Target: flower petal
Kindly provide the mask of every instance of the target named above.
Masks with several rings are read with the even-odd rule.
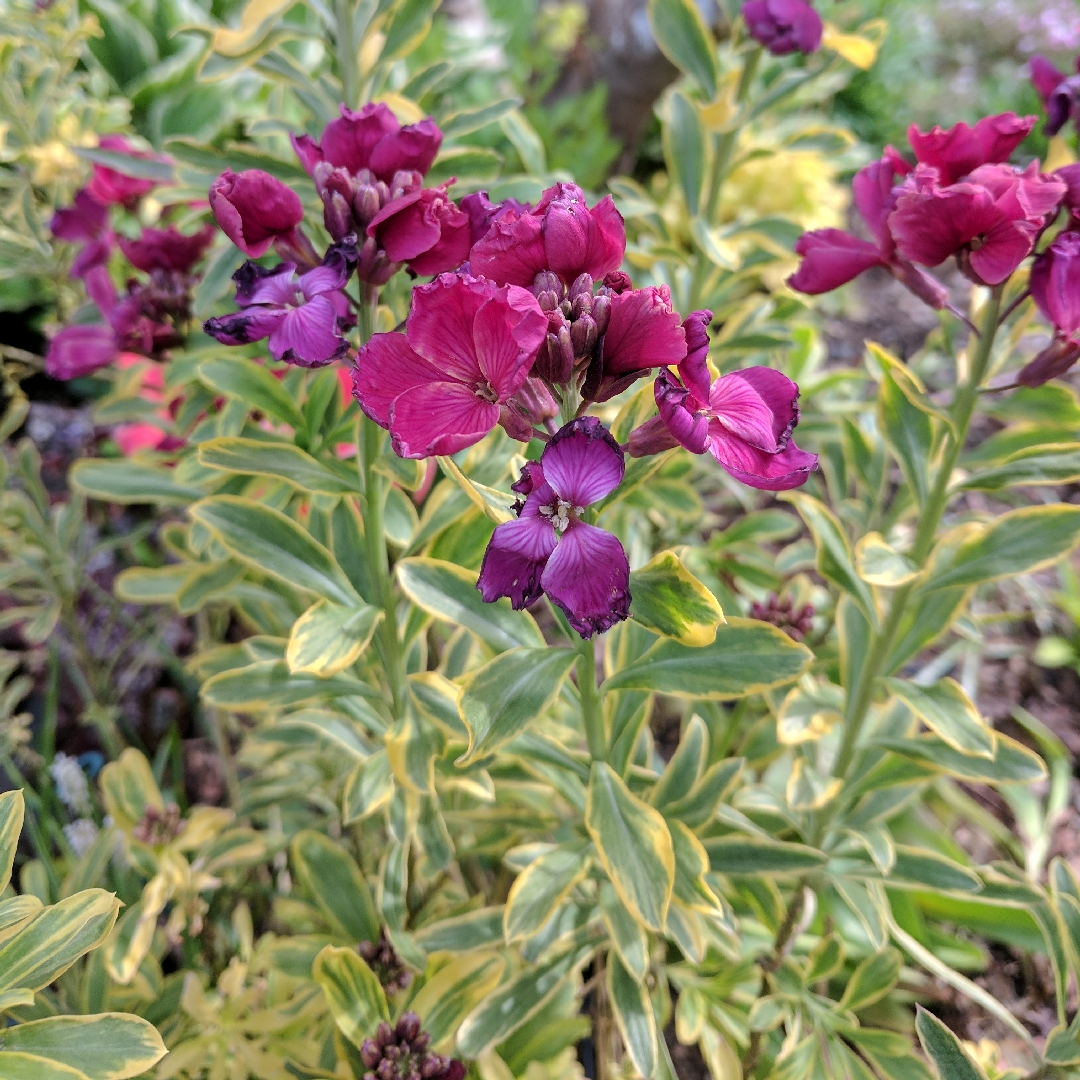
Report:
[[[396,398],[390,409],[390,426],[395,450],[400,457],[421,458],[437,455],[450,455],[475,444],[492,430],[498,422],[500,413],[499,406],[482,400],[469,387],[453,382],[433,382],[411,388]]]
[[[811,295],[817,295],[831,291],[853,280],[868,269],[886,264],[880,252],[874,244],[837,229],[822,229],[803,234],[796,243],[794,250],[803,260],[797,272],[788,278],[788,285],[795,290]]]
[[[109,326],[102,324],[77,324],[63,328],[51,339],[45,359],[45,368],[47,376],[60,380],[69,380],[88,375],[106,365],[117,355],[117,341],[114,333]]]
[[[473,385],[483,380],[483,374],[476,357],[473,330],[476,314],[499,290],[494,283],[465,275],[446,273],[428,284],[413,289],[412,304],[407,321],[406,336],[412,348],[451,378]]]
[[[706,402],[698,402],[693,394],[689,391],[667,370],[662,370],[654,384],[654,395],[660,414],[660,418],[673,439],[691,453],[702,454],[708,447],[709,420],[701,409]]]
[[[269,343],[270,351],[277,359],[307,367],[320,367],[342,357],[348,348],[348,342],[338,333],[336,311],[327,297],[319,296],[286,313],[270,336]]]
[[[558,495],[575,506],[586,507],[598,501],[616,489],[623,479],[625,468],[623,450],[596,416],[585,416],[573,420],[558,431],[547,444],[541,456],[544,477]]]
[[[469,263],[473,273],[501,284],[510,284],[528,288],[532,286],[537,273],[547,267],[547,256],[544,244],[542,218],[530,213],[519,215],[511,212],[492,223],[487,234],[471,248]]]
[[[499,402],[504,402],[524,384],[546,331],[547,320],[536,299],[524,290],[515,288],[516,300],[520,305],[516,310],[499,294],[480,307],[473,324],[474,350],[482,373],[497,395]],[[523,296],[532,302],[530,306],[523,303]]]
[[[542,575],[541,582],[544,591],[563,611],[572,627],[585,638],[606,630],[630,616],[629,566],[626,554],[618,538],[605,530],[578,521],[573,523],[563,534]]]
[[[686,336],[678,313],[672,309],[669,288],[665,285],[645,287],[613,296],[608,327],[604,337],[603,364],[605,376],[623,374],[659,366],[677,364],[686,356]]]
[[[375,335],[360,349],[352,376],[353,393],[366,415],[384,427],[389,427],[391,405],[396,398],[413,387],[444,380],[445,376],[410,347],[404,335],[399,333],[381,333]]]
[[[729,373],[714,383],[710,395],[711,407],[724,427],[750,444],[769,453],[775,453],[785,446],[799,417],[797,385],[780,372],[766,367],[753,367]]]
[[[801,485],[818,466],[818,456],[800,450],[792,440],[782,452],[771,454],[751,446],[735,435],[729,432],[716,420],[710,424],[709,450],[724,469],[738,481],[760,490],[787,490]]]
[[[540,582],[545,566],[557,543],[555,531],[549,520],[537,515],[530,515],[499,525],[494,531],[483,559],[477,586],[485,602],[492,602],[502,597],[508,597],[514,609],[521,609],[536,601],[543,594]]]
[[[266,337],[275,331],[286,314],[286,309],[261,306],[253,306],[236,313],[217,318],[211,318],[204,323],[203,328],[206,334],[227,345],[238,345],[251,343]]]

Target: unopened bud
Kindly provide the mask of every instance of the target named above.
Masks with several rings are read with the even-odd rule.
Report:
[[[568,297],[572,304],[579,296],[588,295],[591,297],[593,286],[593,280],[590,274],[584,273],[576,278],[569,290]]]
[[[564,288],[559,277],[548,269],[537,273],[532,286],[533,295],[540,299],[541,296],[548,295],[554,296],[554,302],[550,308],[544,310],[554,310],[560,303],[564,296]]]
[[[628,441],[630,457],[643,457],[652,456],[674,448],[679,445],[660,416],[655,416],[631,431]]]
[[[609,294],[602,292],[593,299],[592,316],[596,326],[598,336],[602,336],[606,331],[609,322],[612,302]]]
[[[1039,387],[1051,379],[1061,376],[1071,368],[1080,358],[1080,343],[1064,338],[1055,338],[1048,347],[1041,352],[1020,371],[1016,380],[1020,385],[1031,388]]]
[[[421,1041],[417,1038],[420,1033],[420,1020],[415,1012],[407,1011],[400,1018],[397,1025],[397,1037],[414,1043],[414,1049],[420,1050],[424,1047],[417,1044]]]
[[[628,274],[622,271],[617,270],[609,273],[603,278],[603,285],[614,293],[619,294],[632,289],[632,282]]]
[[[589,293],[581,293],[576,296],[572,302],[572,318],[576,320],[587,314],[591,314],[593,305],[593,296]]]
[[[597,326],[591,315],[585,313],[571,324],[570,335],[575,359],[580,359],[590,356],[598,338]]]
[[[379,191],[372,185],[363,185],[356,192],[353,205],[358,226],[361,231],[365,229],[381,208]]]
[[[324,223],[327,230],[335,241],[340,240],[345,236],[356,231],[357,227],[349,201],[341,193],[333,191],[324,196]]]
[[[375,1039],[369,1038],[363,1041],[360,1050],[360,1056],[365,1066],[369,1069],[374,1069],[382,1057],[382,1048]]]

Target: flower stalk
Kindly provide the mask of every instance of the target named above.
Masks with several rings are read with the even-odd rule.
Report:
[[[602,762],[607,760],[607,741],[605,735],[601,701],[597,684],[594,642],[590,638],[579,641],[577,669],[579,693],[581,700],[582,714],[588,746],[593,760]]]

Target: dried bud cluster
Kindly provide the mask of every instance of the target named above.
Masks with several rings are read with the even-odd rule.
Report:
[[[365,940],[358,945],[358,953],[376,975],[387,994],[394,994],[407,988],[412,980],[412,972],[407,969],[389,937],[385,925],[381,931],[379,942],[373,943]]]
[[[362,1080],[463,1080],[464,1068],[460,1062],[429,1051],[430,1036],[421,1030],[418,1016],[410,1011],[402,1015],[394,1029],[384,1022],[379,1025],[376,1036],[365,1040],[361,1047],[360,1055],[366,1069]]]
[[[187,823],[181,818],[179,807],[174,803],[168,803],[163,811],[148,805],[141,821],[134,828],[132,834],[135,839],[151,846],[159,847],[175,841],[185,829]]]
[[[811,604],[805,604],[798,608],[794,607],[790,598],[779,599],[776,594],[772,594],[766,603],[754,602],[751,607],[750,616],[754,619],[766,622],[782,630],[794,640],[801,641],[811,629],[815,610]]]
[[[586,273],[579,275],[567,290],[558,276],[548,269],[536,274],[532,290],[548,320],[547,338],[537,357],[534,370],[536,376],[556,385],[568,383],[577,367],[591,361],[598,343],[606,331],[610,320],[612,298],[616,293],[605,284],[594,293],[593,277]]]

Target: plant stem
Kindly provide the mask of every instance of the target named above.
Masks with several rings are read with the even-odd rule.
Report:
[[[597,686],[594,642],[590,639],[582,639],[578,648],[578,685],[581,702],[583,720],[589,749],[594,761],[607,761],[607,749],[600,698]]]
[[[738,127],[713,137],[713,158],[710,179],[709,194],[706,203],[706,217],[710,224],[714,220],[723,183],[729,172],[733,153],[738,140]],[[757,70],[763,51],[762,47],[757,46],[746,56],[735,98],[736,105],[741,105],[745,102]]]
[[[350,108],[358,108],[358,50],[355,38],[354,15],[350,0],[335,0],[336,31],[335,36],[336,56],[345,104]]]
[[[995,287],[986,306],[981,335],[977,341],[967,377],[960,386],[952,408],[953,431],[948,434],[933,488],[921,513],[911,558],[920,569],[924,566],[933,546],[937,530],[948,504],[950,479],[964,445],[981,385],[987,371],[999,322],[1002,289]],[[917,579],[897,589],[892,598],[889,614],[882,629],[873,635],[867,657],[848,701],[843,741],[832,774],[843,779],[851,765],[860,733],[873,697],[875,680],[883,674],[909,600],[916,587]]]

